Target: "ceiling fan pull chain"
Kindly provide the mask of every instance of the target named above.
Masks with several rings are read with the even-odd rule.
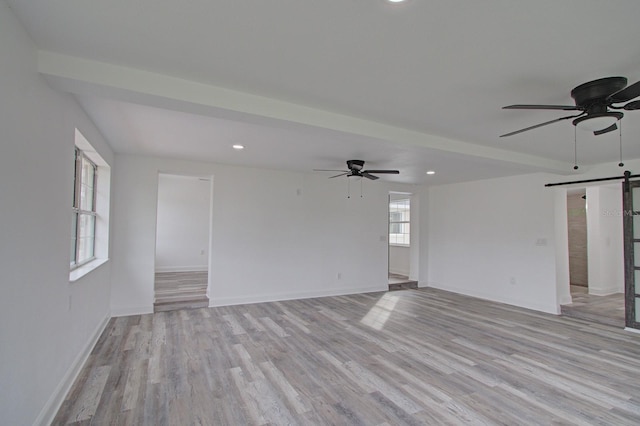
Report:
[[[360,178],[360,186],[361,194],[361,198],[363,198],[363,180],[364,179]]]
[[[351,179],[347,178],[348,195],[347,199],[348,198],[350,198],[350,180]]]
[[[623,161],[622,160],[622,121],[620,120],[618,121],[619,133],[619,142],[620,158],[619,167],[623,167],[624,165]]]
[[[576,170],[578,170],[577,159],[577,126],[574,126],[574,165],[573,169]]]

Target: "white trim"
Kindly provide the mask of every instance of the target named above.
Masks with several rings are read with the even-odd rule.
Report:
[[[514,300],[507,298],[496,298],[495,295],[482,292],[474,292],[464,289],[443,285],[433,282],[429,282],[427,286],[433,288],[439,289],[455,293],[489,301],[506,304],[519,307],[556,315],[560,315],[561,311],[559,306],[551,306],[547,304],[532,303],[524,304],[519,300]]]
[[[272,295],[263,295],[243,297],[216,298],[210,296],[209,307],[215,307],[237,305],[269,302],[310,298],[321,297],[337,296],[355,294],[387,291],[389,287],[369,286],[368,287],[341,289],[340,288],[327,290],[313,291],[294,293],[283,293]]]
[[[96,269],[107,262],[110,259],[95,259],[74,269],[70,271],[69,278],[69,282],[74,282],[78,280],[92,271]]]
[[[113,317],[117,317],[137,315],[152,314],[154,313],[153,309],[153,305],[149,306],[126,307],[118,308],[112,308],[112,313],[111,311]]]
[[[636,333],[640,334],[640,330],[633,328],[629,327],[625,327],[624,330],[624,331],[633,332],[631,333]]]
[[[208,272],[208,265],[199,265],[197,266],[174,266],[160,267],[156,267],[155,272]]]
[[[618,293],[622,293],[622,291],[620,291],[615,288],[607,288],[601,289],[593,288],[589,288],[588,293],[589,295],[604,296],[610,295]]]
[[[33,425],[50,425],[53,421],[65,398],[79,375],[96,343],[104,331],[111,317],[108,313],[95,329],[90,339],[83,349],[80,351],[61,381],[58,385],[45,405],[40,412]]]

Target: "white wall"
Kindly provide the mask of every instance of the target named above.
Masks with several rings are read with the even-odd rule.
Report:
[[[391,273],[409,276],[410,272],[410,247],[391,245],[389,247],[389,272]]]
[[[160,272],[177,271],[206,271],[208,267],[210,222],[210,201],[211,183],[209,178],[166,174],[159,174],[156,245],[155,270]]]
[[[622,211],[622,188],[619,184],[613,187],[603,186],[587,188],[588,266],[589,294],[604,295],[624,292],[624,259]]]
[[[551,179],[549,175],[538,174],[431,187],[429,191],[427,220],[428,224],[428,274],[429,286],[551,313],[558,313],[556,281],[555,206],[556,192],[543,186]]]
[[[157,181],[158,172],[181,174],[213,175],[212,218],[212,243],[210,257],[210,304],[217,305],[383,290],[387,289],[387,241],[388,187],[385,182],[364,182],[364,199],[353,193],[349,200],[346,196],[346,182],[342,179],[330,180],[318,175],[228,166],[186,161],[119,155],[116,160],[114,199],[115,212],[112,308],[117,315],[152,311]]]
[[[556,292],[558,305],[566,304],[572,302],[570,287],[569,248],[569,236],[567,214],[568,210],[567,205],[567,190],[563,187],[557,187],[549,190],[553,192],[554,198],[555,245]]]
[[[109,318],[110,278],[111,265],[107,263],[78,281],[70,284],[69,275],[74,136],[76,127],[82,132],[109,164],[113,163],[113,155],[100,135],[72,98],[51,90],[37,73],[35,47],[7,5],[0,1],[0,63],[0,212],[0,263],[2,294],[0,300],[0,423],[10,425],[27,425],[36,423],[48,423],[93,341]]]

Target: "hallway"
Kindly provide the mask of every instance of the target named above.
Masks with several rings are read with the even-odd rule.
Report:
[[[605,296],[588,295],[588,288],[586,287],[571,285],[571,293],[573,303],[561,306],[561,311],[562,315],[617,327],[623,328],[625,325],[625,320],[624,293],[617,293]]]

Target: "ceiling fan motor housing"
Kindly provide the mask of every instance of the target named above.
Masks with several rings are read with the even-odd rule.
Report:
[[[354,171],[358,171],[362,170],[363,167],[365,162],[362,160],[347,160],[347,165],[350,170]]]
[[[588,108],[593,104],[600,104],[605,107],[606,112],[607,97],[614,93],[619,91],[625,88],[627,84],[627,79],[624,77],[607,77],[584,83],[574,88],[571,92],[571,97],[575,100],[576,106]],[[601,111],[593,111],[596,112],[603,112]]]

